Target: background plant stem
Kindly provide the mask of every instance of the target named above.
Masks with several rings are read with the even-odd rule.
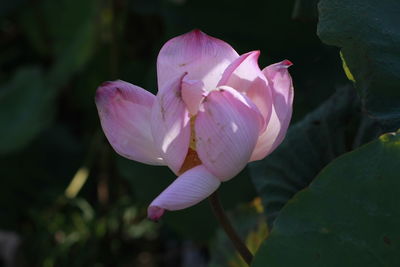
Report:
[[[224,230],[236,249],[247,264],[250,266],[253,258],[252,254],[244,243],[236,232],[228,218],[223,208],[219,199],[217,191],[209,197],[210,204],[213,212],[218,221]]]

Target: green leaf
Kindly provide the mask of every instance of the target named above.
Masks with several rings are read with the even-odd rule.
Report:
[[[44,129],[47,127],[53,118],[54,112],[54,96],[51,88],[47,87],[44,81],[42,73],[39,68],[33,67],[28,67],[20,69],[8,83],[0,88],[0,123],[2,126],[0,133],[0,155],[8,153],[19,149],[26,145]]]
[[[366,267],[387,266],[400,266],[400,259],[399,255],[400,247],[400,213],[398,197],[400,193],[400,181],[398,173],[400,158],[400,130],[396,133],[386,134],[374,141],[337,159],[324,169],[310,186],[295,196],[284,208],[275,223],[274,228],[269,237],[261,247],[252,266],[266,266],[270,267],[281,266],[327,266],[362,266]]]
[[[340,89],[324,103],[301,121],[290,128],[284,141],[271,155],[262,160],[250,164],[251,177],[262,199],[269,226],[273,226],[273,222],[278,215],[280,210],[293,195],[304,188],[312,181],[322,168],[338,156],[378,136],[379,128],[370,120],[361,114],[359,107],[359,101],[354,91],[349,86]]]
[[[400,15],[400,2],[396,0],[377,1],[369,0],[321,0],[319,4],[319,15],[318,34],[322,41],[328,44],[337,46],[341,48],[344,60],[355,80],[355,85],[362,99],[364,107],[370,112],[372,116],[387,120],[400,120],[400,45],[400,27]]]

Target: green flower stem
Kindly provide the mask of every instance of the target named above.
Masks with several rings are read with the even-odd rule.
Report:
[[[213,212],[215,216],[227,235],[232,242],[234,246],[246,263],[250,266],[253,258],[252,254],[244,243],[238,235],[227,217],[219,199],[218,195],[216,190],[209,198],[210,204]]]

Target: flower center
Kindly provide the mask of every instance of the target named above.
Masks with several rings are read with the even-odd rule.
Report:
[[[194,167],[202,164],[202,163],[196,151],[196,137],[194,124],[195,122],[196,116],[192,116],[190,119],[190,130],[191,128],[190,142],[188,152],[182,165],[179,171],[179,175]]]
[[[195,124],[196,115],[190,118],[190,130],[191,128],[190,141],[189,148],[195,151],[196,151],[196,140],[195,127],[194,123]]]

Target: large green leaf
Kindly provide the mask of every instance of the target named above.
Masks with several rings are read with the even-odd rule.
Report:
[[[305,187],[312,181],[322,168],[338,156],[371,139],[378,136],[376,125],[370,120],[361,114],[359,107],[359,101],[353,89],[346,87],[340,89],[328,100],[298,123],[290,128],[284,141],[272,154],[263,160],[250,164],[251,177],[262,199],[269,225],[271,227],[280,210],[293,195]]]
[[[286,205],[275,222],[274,228],[269,237],[261,247],[252,266],[266,266],[270,267],[281,266],[322,266],[326,267],[341,266],[400,266],[400,227],[400,211],[399,206],[400,184],[399,170],[400,154],[400,130],[397,134],[393,133],[383,135],[378,139],[362,147],[339,158],[326,167],[309,187],[298,194]]]
[[[319,14],[318,35],[325,43],[342,48],[343,58],[355,80],[355,85],[359,91],[365,107],[372,115],[382,119],[400,120],[400,27],[400,1],[394,0],[377,1],[373,0],[321,0],[319,4]]]

